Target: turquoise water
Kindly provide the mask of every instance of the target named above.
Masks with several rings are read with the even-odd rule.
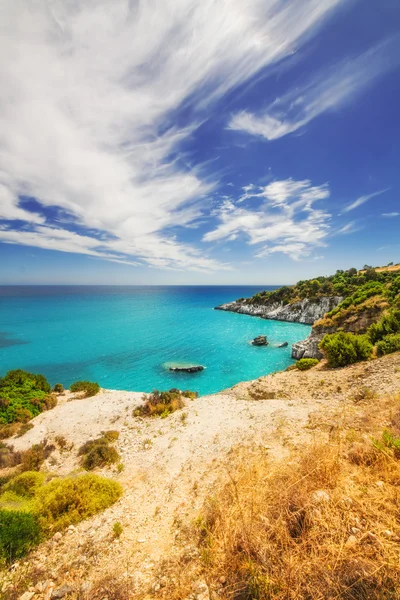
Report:
[[[10,369],[20,368],[44,374],[52,384],[60,382],[67,386],[77,379],[96,380],[104,388],[143,391],[175,387],[196,390],[202,394],[216,392],[231,386],[240,381],[251,379],[285,368],[293,362],[290,356],[292,343],[305,338],[311,329],[305,325],[268,321],[253,317],[212,310],[216,305],[242,297],[248,297],[259,291],[260,287],[136,287],[20,286],[14,287],[0,287],[0,376]],[[207,368],[203,372],[191,374],[169,372],[164,366],[170,362],[202,364]],[[266,347],[255,347],[250,344],[251,339],[260,334],[267,334],[270,344]],[[273,345],[287,340],[289,347],[279,349]]]

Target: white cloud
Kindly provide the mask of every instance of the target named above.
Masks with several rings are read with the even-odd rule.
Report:
[[[371,199],[380,195],[388,191],[391,188],[386,188],[379,191],[366,195],[360,197],[350,204],[345,207],[342,212],[346,213],[355,209],[362,205]]]
[[[327,111],[335,110],[351,100],[375,82],[375,80],[398,65],[400,61],[400,54],[399,50],[400,38],[396,37],[371,49],[360,56],[337,64],[330,68],[322,70],[312,79],[287,92],[283,97],[277,99],[269,105],[265,111],[257,115],[244,110],[233,115],[227,129],[244,131],[252,135],[264,137],[269,140],[274,140],[292,133],[305,126],[317,117]]]
[[[388,213],[382,213],[382,216],[386,218],[394,218],[400,216],[400,213],[398,212],[392,212]]]
[[[182,168],[178,155],[180,144],[190,136],[212,103],[262,69],[293,53],[344,0],[298,0],[294,3],[284,3],[279,0],[220,1],[210,0],[163,0],[144,2],[121,0],[89,2],[63,1],[27,3],[23,0],[4,0],[0,5],[0,54],[10,58],[0,63],[0,183],[8,189],[8,200],[2,202],[3,219],[25,219],[38,225],[33,232],[18,235],[2,230],[0,240],[107,257],[113,252],[120,252],[153,265],[187,268],[219,268],[219,263],[164,232],[172,227],[186,227],[202,216],[202,202],[213,186],[198,170]],[[72,214],[82,226],[105,231],[117,239],[102,244],[89,236],[72,235],[40,226],[41,219],[18,207],[17,197],[24,194],[34,197],[44,206],[58,206]],[[190,103],[195,118],[183,128],[171,128],[173,112],[181,105]]]
[[[18,198],[6,187],[0,184],[0,220],[20,220],[32,223],[43,223],[44,219],[39,214],[24,210],[18,206]]]
[[[276,181],[257,189],[247,186],[247,190],[255,190],[247,193],[247,197],[261,198],[262,202],[258,208],[249,209],[236,205],[231,201],[226,201],[214,212],[219,221],[218,227],[204,235],[204,240],[208,242],[223,240],[231,241],[243,235],[249,245],[267,244],[258,251],[256,256],[261,257],[278,252],[285,253],[295,259],[309,256],[314,248],[322,245],[329,232],[330,215],[323,210],[314,208],[313,204],[318,200],[326,199],[329,195],[329,190],[327,184],[320,186],[312,186],[309,180],[300,181],[288,180]]]

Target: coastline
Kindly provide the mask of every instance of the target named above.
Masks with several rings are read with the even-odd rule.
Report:
[[[43,543],[26,558],[30,564],[41,565],[43,582],[52,581],[56,589],[67,584],[78,590],[85,581],[95,582],[111,573],[113,577],[126,577],[127,555],[129,559],[130,582],[135,592],[146,590],[156,582],[160,561],[183,551],[195,552],[195,544],[185,541],[184,526],[195,519],[209,494],[213,494],[226,474],[226,466],[236,448],[240,447],[266,453],[272,462],[287,459],[292,448],[304,447],[318,440],[328,442],[332,430],[347,427],[351,432],[368,409],[368,402],[354,403],[353,399],[366,385],[374,399],[371,408],[375,416],[378,400],[381,407],[379,418],[388,410],[383,399],[398,393],[400,386],[400,353],[336,370],[328,370],[323,361],[311,370],[303,372],[297,370],[283,371],[239,384],[220,393],[186,401],[186,406],[163,419],[134,417],[132,411],[141,400],[142,393],[103,390],[96,396],[86,399],[72,398],[70,392],[60,397],[59,405],[33,419],[33,428],[20,438],[9,441],[19,448],[27,448],[42,435],[52,444],[57,436],[64,435],[68,443],[65,449],[56,448],[43,465],[44,472],[60,476],[81,471],[78,453],[81,444],[96,437],[101,431],[112,429],[119,432],[119,439],[115,444],[125,468],[121,472],[114,467],[97,470],[100,474],[120,482],[125,492],[118,502],[100,513],[83,521],[64,533],[57,542],[51,539]],[[123,535],[115,541],[111,533],[114,522],[122,523]],[[25,560],[15,570],[16,577],[23,571]],[[77,565],[71,572],[70,564]]]
[[[294,322],[313,326],[315,322],[322,318],[342,302],[343,297],[339,296],[327,296],[314,299],[305,299],[288,304],[281,302],[274,302],[267,305],[254,303],[249,303],[248,300],[239,300],[216,306],[214,310],[218,310],[237,313],[269,320],[288,322]],[[296,343],[292,344],[292,358],[296,360],[303,358],[314,358],[321,359],[323,356],[319,349],[319,344],[324,334],[317,333],[312,330],[308,337]]]

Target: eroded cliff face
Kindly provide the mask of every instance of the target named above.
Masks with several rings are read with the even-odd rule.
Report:
[[[285,304],[277,302],[266,305],[260,304],[250,304],[246,302],[235,301],[216,307],[217,310],[221,310],[256,316],[266,319],[295,322],[312,325],[316,321],[320,319],[328,312],[334,309],[344,298],[337,296],[331,297],[322,297],[314,300],[306,299],[290,304]]]
[[[322,297],[314,300],[306,299],[290,304],[285,304],[276,302],[266,305],[235,301],[216,307],[217,310],[227,311],[254,316],[266,319],[294,322],[305,324],[312,325],[326,314],[335,308],[344,299],[339,296],[333,296],[331,297]],[[318,347],[321,340],[325,333],[313,330],[309,336],[304,340],[292,345],[292,358],[297,360],[301,358],[322,358],[322,354]]]

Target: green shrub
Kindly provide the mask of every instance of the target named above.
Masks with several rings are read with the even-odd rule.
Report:
[[[400,333],[395,334],[391,334],[386,336],[381,340],[377,344],[377,352],[378,356],[380,356],[400,351]]]
[[[400,310],[395,309],[383,316],[378,322],[371,325],[368,330],[368,335],[370,340],[374,344],[381,340],[388,335],[393,334],[400,333]]]
[[[184,407],[185,403],[183,397],[185,395],[190,398],[197,397],[197,393],[188,391],[182,392],[174,387],[168,391],[163,391],[155,390],[150,394],[144,394],[143,397],[144,405],[138,406],[134,412],[134,416],[138,416],[142,415],[149,416],[160,416],[164,417],[175,411]]]
[[[101,433],[102,437],[110,443],[117,441],[119,438],[119,432],[115,430],[109,430],[107,431],[102,431]]]
[[[19,496],[30,498],[34,496],[36,491],[39,486],[43,485],[45,479],[45,475],[36,471],[26,471],[12,478],[8,483],[4,485],[3,490],[4,492],[9,491],[13,492]]]
[[[47,397],[51,390],[50,386],[45,377],[39,374],[37,375],[21,370],[8,371],[4,378],[0,378],[0,424],[6,424],[16,422],[26,423],[33,417],[54,406],[54,402]]]
[[[121,535],[123,531],[123,528],[120,522],[115,522],[113,526],[113,533],[115,537],[115,538],[119,538]]]
[[[53,388],[53,392],[57,394],[60,394],[64,392],[64,386],[60,383],[56,383]]]
[[[40,523],[44,531],[52,531],[62,529],[70,524],[75,524],[105,509],[118,500],[122,493],[122,489],[119,483],[110,479],[92,474],[87,474],[82,476],[55,479],[37,489],[35,499]]]
[[[85,381],[77,381],[70,386],[70,391],[75,392],[73,393],[80,392],[84,392],[84,397],[86,398],[94,396],[99,392],[100,388],[99,384],[95,382]]]
[[[319,360],[315,358],[301,358],[303,359],[299,359],[296,363],[296,367],[300,370],[302,371],[307,370],[311,368],[319,363]]]
[[[333,334],[329,334],[324,337],[320,343],[320,347],[324,352],[328,360],[329,367],[343,367],[363,360],[367,360],[371,355],[373,348],[366,335],[356,335],[351,333],[339,332]]]
[[[110,446],[110,440],[104,436],[93,440],[88,440],[79,450],[78,455],[82,456],[81,465],[87,470],[92,470],[98,467],[102,467],[120,462],[120,456],[116,449],[112,446]]]
[[[25,555],[28,551],[39,543],[41,538],[40,529],[37,517],[30,513],[14,511],[0,510],[0,557],[7,562],[11,563]]]

